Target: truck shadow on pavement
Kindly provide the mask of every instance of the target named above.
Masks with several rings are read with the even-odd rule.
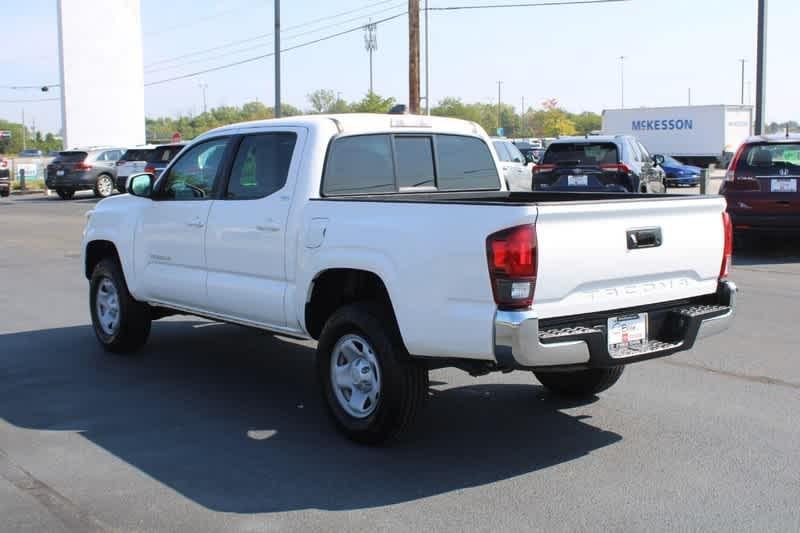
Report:
[[[88,440],[193,501],[215,511],[249,513],[311,509],[350,510],[395,504],[512,478],[575,459],[621,440],[620,435],[590,426],[583,416],[564,414],[561,409],[580,406],[553,399],[530,376],[530,385],[479,384],[448,389],[440,380],[416,429],[406,440],[389,448],[371,448],[354,445],[340,436],[328,420],[313,375],[313,346],[229,325],[184,320],[155,322],[151,339],[140,356],[126,357],[107,355],[98,347],[89,326],[83,326],[0,335],[0,416],[13,425],[37,430],[78,432]]]
[[[766,233],[749,236],[736,241],[734,248],[734,266],[784,265],[800,263],[800,235],[793,234],[783,235]]]

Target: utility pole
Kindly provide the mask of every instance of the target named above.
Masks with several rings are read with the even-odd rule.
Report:
[[[526,97],[522,96],[521,101],[520,130],[525,130],[525,98]]]
[[[274,112],[275,118],[279,118],[281,115],[281,76],[280,57],[281,53],[280,48],[280,0],[274,0],[274,30],[275,84],[275,101]]]
[[[419,43],[419,0],[409,0],[408,8],[409,26],[409,112],[414,115],[419,113],[420,94]]]
[[[619,56],[620,64],[620,80],[621,102],[621,109],[624,109],[624,64],[625,56]]]
[[[430,97],[429,88],[430,69],[429,38],[429,17],[428,0],[425,0],[424,8],[425,12],[425,88],[426,114],[430,116]]]
[[[501,87],[503,83],[502,81],[498,81],[498,92],[497,115],[497,134],[500,135],[499,131],[501,127]]]
[[[691,106],[692,104],[692,92],[691,88],[688,88],[688,105]]]
[[[23,150],[27,149],[26,148],[26,140],[27,136],[25,118],[25,112],[23,107],[22,109],[22,132]]]
[[[373,84],[373,53],[377,48],[377,37],[376,33],[377,25],[371,22],[365,26],[365,33],[364,37],[365,43],[365,48],[369,55],[369,92],[370,94],[374,93]]]
[[[767,11],[767,0],[758,0],[757,31],[756,77],[756,102],[754,132],[755,135],[761,135],[763,130],[765,110],[766,59],[766,33]]]
[[[745,103],[745,67],[746,59],[740,59],[741,65],[741,104],[744,105]]]

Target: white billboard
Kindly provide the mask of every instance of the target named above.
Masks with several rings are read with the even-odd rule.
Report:
[[[61,67],[62,115],[64,143],[66,148],[97,146],[125,146],[143,144],[145,140],[142,34],[139,0],[58,0],[59,51]]]

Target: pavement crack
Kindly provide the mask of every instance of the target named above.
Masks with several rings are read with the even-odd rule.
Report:
[[[86,512],[82,510],[75,504],[60,493],[37,478],[20,466],[14,463],[3,450],[0,450],[0,477],[4,478],[20,491],[33,497],[55,517],[62,522],[69,531],[99,533],[111,531],[112,530]]]
[[[782,380],[766,376],[751,375],[723,370],[709,367],[699,364],[665,359],[660,361],[661,362],[668,365],[705,371],[715,374],[756,383],[785,387],[795,389],[800,389],[800,383],[796,383]]]

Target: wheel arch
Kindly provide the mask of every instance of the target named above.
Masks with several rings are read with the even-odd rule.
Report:
[[[398,324],[393,303],[386,284],[379,274],[372,271],[358,268],[329,268],[320,271],[315,275],[308,289],[304,313],[305,329],[312,338],[318,339],[325,323],[336,310],[346,305],[361,301],[376,301],[384,304],[395,325]]]
[[[112,241],[100,239],[89,241],[86,246],[84,263],[85,275],[86,279],[91,279],[92,273],[99,262],[106,258],[111,258],[117,262],[122,268],[122,262],[116,246]]]

